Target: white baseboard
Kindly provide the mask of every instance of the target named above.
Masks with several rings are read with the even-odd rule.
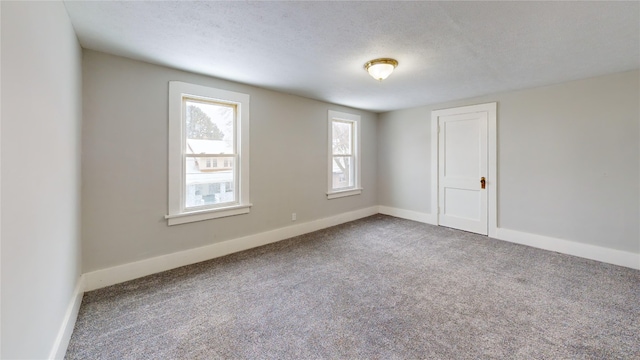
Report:
[[[542,249],[561,253],[612,264],[640,270],[640,254],[571,241],[540,235],[527,233],[498,227],[496,237],[497,239]]]
[[[495,238],[501,240],[565,254],[589,259],[611,264],[627,267],[640,270],[640,254],[608,248],[571,241],[540,235],[527,233],[503,228],[497,228]],[[435,215],[396,208],[383,206],[379,206],[379,213],[415,221],[436,225],[437,221]]]
[[[83,275],[85,279],[85,291],[89,291],[175,268],[196,263],[275,242],[369,216],[379,213],[429,224],[436,225],[436,217],[432,214],[384,206],[374,206],[325,218],[298,224],[205,246],[156,257],[87,273]],[[640,270],[640,254],[623,251],[527,233],[502,228],[498,228],[496,235],[497,239],[547,250],[632,268]]]
[[[84,292],[84,276],[81,276],[78,280],[66,312],[62,323],[52,349],[49,356],[49,359],[64,359],[76,321],[78,315]]]
[[[85,280],[85,292],[116,284],[179,267],[204,261],[275,242],[351,221],[377,214],[378,205],[325,218],[289,226],[261,233],[221,242],[197,248],[160,256],[135,262],[95,271],[84,274]]]
[[[379,206],[379,213],[392,216],[401,218],[420,222],[429,224],[436,225],[437,220],[434,214],[418,212],[416,211],[402,209],[384,206]]]

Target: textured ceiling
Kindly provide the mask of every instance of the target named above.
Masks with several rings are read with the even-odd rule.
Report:
[[[181,2],[66,1],[65,5],[82,47],[325,101],[379,112],[555,83],[640,68],[640,2],[328,2]],[[389,78],[381,83],[372,79],[363,68],[364,63],[376,57],[391,57],[399,60],[399,66]]]

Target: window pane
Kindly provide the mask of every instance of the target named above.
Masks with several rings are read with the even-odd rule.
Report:
[[[334,189],[339,189],[353,187],[355,186],[354,168],[354,164],[350,156],[334,156],[333,158],[332,187]]]
[[[353,153],[351,147],[352,143],[351,139],[352,135],[352,124],[344,122],[336,121],[332,121],[332,148],[333,154],[338,155],[349,155]]]
[[[186,169],[185,207],[187,208],[236,202],[234,185],[235,163],[234,158],[209,158],[187,157],[185,171]],[[218,167],[208,166],[208,159],[213,166],[214,160]],[[228,167],[222,167],[226,163]]]
[[[186,154],[198,154],[202,153],[211,154],[231,154],[235,153],[234,146],[234,132],[235,106],[185,99],[184,105],[186,128]]]

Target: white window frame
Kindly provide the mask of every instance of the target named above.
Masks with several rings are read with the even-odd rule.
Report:
[[[251,205],[249,198],[249,123],[250,95],[214,88],[177,81],[169,81],[169,127],[168,182],[169,188],[168,215],[165,215],[169,226],[249,213]],[[185,137],[186,124],[184,119],[183,102],[183,97],[198,98],[223,103],[236,105],[235,141],[237,154],[236,175],[236,181],[237,187],[233,190],[238,191],[238,201],[227,205],[223,204],[212,208],[193,210],[185,209],[185,154],[186,150]]]
[[[361,183],[361,156],[360,145],[361,139],[360,130],[361,126],[360,123],[361,119],[360,115],[328,110],[328,187],[327,198],[332,199],[361,194],[362,190]],[[346,122],[351,123],[353,127],[352,140],[352,147],[354,166],[354,186],[342,189],[334,189],[333,186],[333,135],[332,126],[334,121]]]

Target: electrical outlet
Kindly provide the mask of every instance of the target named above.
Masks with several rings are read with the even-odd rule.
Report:
[[[297,217],[297,214],[296,213],[292,213],[292,221],[296,221]]]

